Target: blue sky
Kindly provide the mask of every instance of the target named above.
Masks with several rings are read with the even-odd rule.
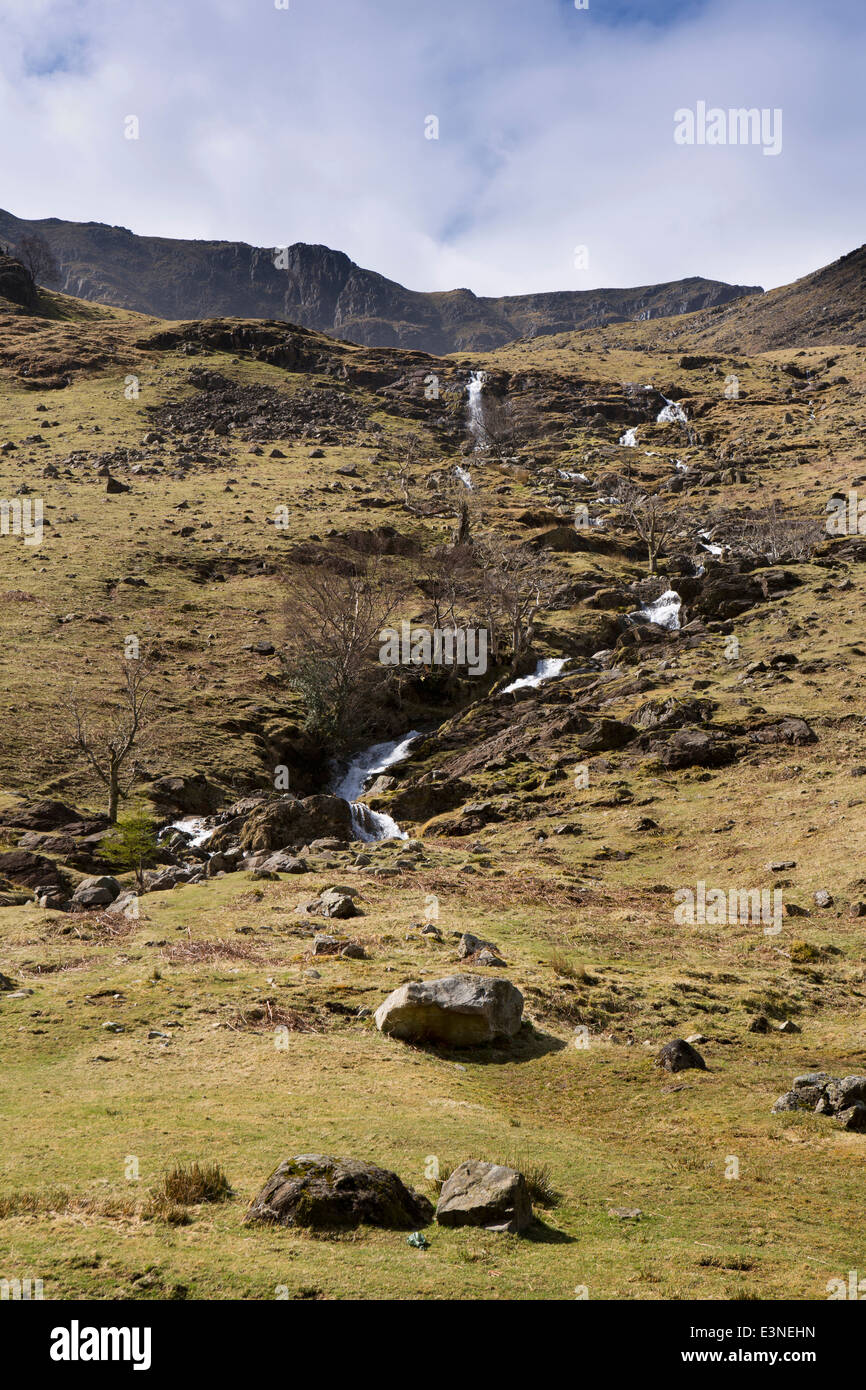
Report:
[[[579,11],[572,0],[288,0],[288,8],[257,0],[0,0],[0,119],[6,134],[0,204],[19,215],[104,221],[154,235],[243,240],[268,247],[309,240],[340,248],[364,265],[421,290],[469,287],[486,295],[649,283],[696,274],[742,283],[783,284],[864,242],[862,61],[866,6],[859,0],[595,0]],[[707,106],[782,109],[783,142],[779,157],[765,157],[759,146],[681,146],[673,141],[675,110]],[[125,139],[125,118],[138,117],[139,139]],[[424,138],[430,115],[439,118],[438,140]]]

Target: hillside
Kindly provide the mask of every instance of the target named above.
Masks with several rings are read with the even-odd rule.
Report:
[[[674,332],[694,345],[736,352],[756,353],[797,346],[848,344],[866,346],[866,245],[861,247],[838,260],[788,285],[728,306],[722,306],[696,315]]]
[[[863,698],[866,685],[866,536],[826,533],[827,501],[864,485],[866,346],[704,347],[702,317],[598,326],[453,355],[341,342],[312,326],[243,316],[167,319],[43,290],[33,306],[26,278],[0,262],[0,279],[23,301],[0,304],[0,496],[45,507],[39,544],[6,527],[0,547],[0,1021],[4,1061],[0,1210],[1,1267],[40,1272],[47,1298],[534,1299],[820,1299],[860,1261],[864,1135],[854,1117],[773,1105],[804,1074],[862,1075],[866,948]],[[435,1201],[436,1181],[468,1157],[510,1163],[532,1177],[536,1223],[522,1235],[428,1223],[425,1247],[375,1225],[343,1232],[243,1225],[248,1202],[283,1158],[340,1153],[380,1164]],[[408,663],[383,672],[376,641],[365,648],[348,744],[332,735],[297,672],[304,599],[320,583],[366,575],[395,601],[388,621],[429,629],[448,611],[465,627],[493,623],[490,667],[479,675]],[[134,792],[168,832],[130,916],[73,894],[91,876],[134,877],[106,859],[105,789],[70,744],[66,699],[74,688],[95,722],[116,715],[119,674],[131,635],[152,651],[153,711],[134,764]],[[458,975],[507,980],[523,995],[523,1025],[509,1039],[456,1047],[387,1035],[374,1016],[397,986]],[[780,930],[747,916],[682,924],[675,904],[700,885],[782,896]],[[167,1168],[192,1161],[221,1164],[232,1186],[224,1201],[160,1200]],[[380,741],[404,748],[351,807],[334,782]],[[657,498],[666,538],[653,576],[624,483]],[[521,565],[544,593],[515,653],[508,584]],[[707,1066],[671,1073],[654,1062],[665,1043],[691,1038]],[[326,892],[335,889],[340,914],[323,916]],[[486,375],[470,414],[469,379]],[[407,839],[384,837],[387,816]]]
[[[655,286],[485,298],[461,288],[447,293],[418,293],[356,265],[340,251],[299,243],[283,249],[279,269],[275,264],[276,248],[255,248],[243,243],[178,240],[136,235],[122,227],[48,219],[29,221],[0,210],[0,242],[16,245],[25,233],[37,233],[49,243],[62,273],[57,288],[70,295],[165,318],[249,317],[285,320],[364,345],[420,349],[441,354],[457,350],[486,351],[521,337],[559,332],[635,318],[659,318],[723,304],[756,291],[757,287],[732,286],[696,277]]]

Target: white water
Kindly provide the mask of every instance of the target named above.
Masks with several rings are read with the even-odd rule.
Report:
[[[547,681],[560,675],[570,658],[551,658],[538,660],[535,673],[515,680],[505,687],[500,693],[504,694],[521,688],[535,688]]]
[[[637,442],[636,437],[636,427],[628,429],[620,438],[618,442],[620,446],[629,447],[635,447]]]
[[[586,483],[590,482],[587,476],[579,472],[574,472],[561,469],[557,469],[560,476],[570,481],[580,481]]]
[[[482,447],[484,440],[484,427],[482,393],[486,378],[484,371],[476,371],[471,374],[467,387],[468,403],[468,422],[469,430],[476,442],[476,448]]]
[[[719,557],[723,555],[725,548],[721,545],[709,542],[709,532],[701,530],[698,534],[699,542],[703,549],[715,556]]]
[[[350,802],[353,829],[356,838],[365,842],[371,842],[393,838],[405,839],[409,838],[389,815],[374,811],[359,799],[369,781],[406,757],[413,741],[422,735],[417,731],[413,731],[399,739],[372,745],[352,759],[343,775],[333,785],[332,794]]]
[[[678,472],[685,473],[689,471],[689,465],[683,464],[681,461],[677,460],[675,462],[675,467]]]
[[[687,414],[684,408],[680,405],[663,396],[666,404],[657,417],[657,423],[668,423],[672,422],[687,423]]]
[[[171,823],[160,834],[164,834],[169,830],[178,830],[191,836],[190,844],[194,847],[201,847],[213,834],[215,829],[204,829],[204,819],[200,817],[191,817]]]
[[[468,489],[473,491],[473,485],[470,473],[460,465],[455,465],[454,472],[459,481]]]
[[[671,630],[677,630],[681,627],[680,618],[680,613],[682,602],[680,595],[670,588],[651,603],[636,611],[642,617],[658,626]]]

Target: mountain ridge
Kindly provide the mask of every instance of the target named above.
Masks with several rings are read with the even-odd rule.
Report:
[[[138,236],[127,228],[94,222],[78,223],[56,218],[20,219],[0,208],[0,240],[16,245],[26,233],[41,235],[49,245],[61,270],[56,286],[66,294],[167,319],[231,317],[280,319],[334,335],[363,346],[420,349],[431,352],[488,351],[525,337],[542,336],[637,319],[655,319],[712,308],[764,292],[757,286],[734,286],[696,276],[655,285],[587,290],[564,290],[512,296],[478,296],[466,288],[428,292],[412,290],[354,263],[343,251],[301,242],[285,248],[258,248],[245,243]]]

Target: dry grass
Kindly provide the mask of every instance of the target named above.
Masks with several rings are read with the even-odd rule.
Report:
[[[228,1178],[218,1163],[203,1164],[194,1161],[188,1164],[176,1163],[164,1173],[154,1196],[154,1201],[181,1206],[197,1205],[203,1203],[217,1203],[229,1200],[233,1194]]]

